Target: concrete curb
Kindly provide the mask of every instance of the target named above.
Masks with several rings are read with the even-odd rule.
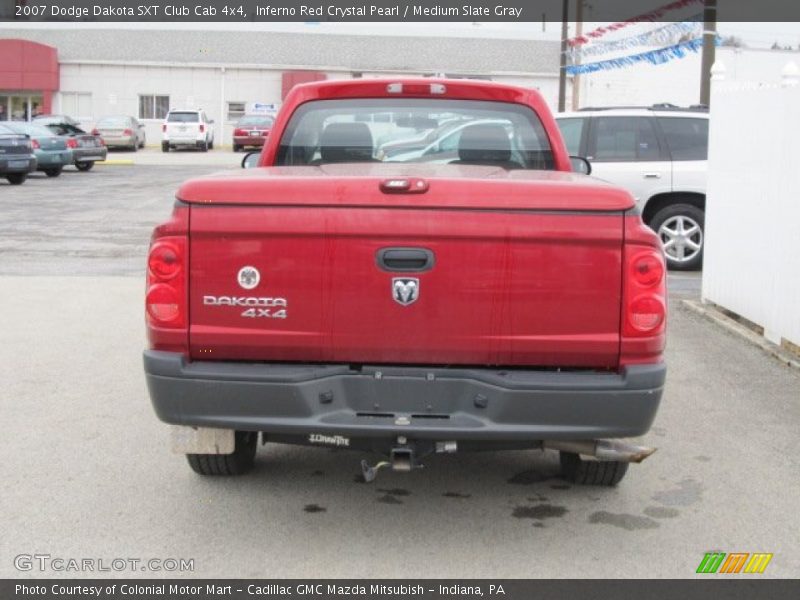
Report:
[[[800,360],[791,353],[772,343],[762,336],[749,329],[710,305],[705,305],[698,301],[687,299],[682,299],[681,304],[696,314],[704,317],[720,326],[733,334],[758,347],[777,360],[790,367],[800,370]]]

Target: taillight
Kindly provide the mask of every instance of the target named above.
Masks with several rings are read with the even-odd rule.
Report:
[[[158,350],[186,352],[188,343],[188,236],[188,207],[178,206],[174,211],[172,219],[156,228],[148,255],[145,302],[147,327],[151,348]]]
[[[234,132],[234,136],[244,136],[247,134],[241,129],[235,129]]]
[[[626,279],[624,335],[635,337],[645,335],[651,336],[660,332],[664,325],[666,313],[665,300],[665,268],[663,255],[658,248],[643,248],[632,245],[626,247],[626,257],[628,272]]]
[[[31,145],[32,149],[40,149],[40,145],[38,141],[35,139],[31,139]]]
[[[167,130],[167,126],[166,124],[162,124],[162,132],[166,132]]]
[[[159,324],[180,324],[182,307],[177,291],[169,285],[157,283],[149,288],[146,299],[146,306],[149,317],[155,322]]]
[[[201,133],[205,132],[205,128],[204,124],[200,124],[199,126],[199,130]]]
[[[635,255],[631,262],[632,269],[631,274],[637,283],[644,287],[651,287],[661,282],[664,274],[664,262],[660,255],[650,251]]]
[[[158,280],[168,280],[173,278],[181,271],[181,253],[179,249],[175,244],[165,240],[159,240],[152,245],[148,259],[148,269]]]
[[[99,130],[96,128],[94,129],[93,129],[91,133],[95,136],[99,136],[100,134]]]
[[[642,296],[635,299],[630,303],[628,314],[629,323],[636,331],[649,334],[655,331],[663,324],[665,316],[665,307],[661,299],[653,296]]]
[[[77,142],[78,141],[73,138],[69,138],[66,143],[67,147],[70,148],[76,148],[77,146]]]
[[[131,136],[133,133],[131,129],[126,129],[123,131],[123,135],[126,136]]]

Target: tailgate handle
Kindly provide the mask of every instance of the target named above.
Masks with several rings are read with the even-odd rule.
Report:
[[[383,248],[378,251],[376,258],[379,268],[386,271],[397,272],[416,272],[427,271],[433,267],[435,261],[433,251],[422,248]]]

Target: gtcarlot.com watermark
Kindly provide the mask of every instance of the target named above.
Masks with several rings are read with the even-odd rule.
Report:
[[[69,572],[95,572],[99,573],[118,572],[194,572],[194,559],[176,558],[133,558],[129,557],[103,558],[86,558],[62,557],[38,553],[36,554],[20,554],[14,557],[14,566],[19,571],[54,572],[64,573]]]

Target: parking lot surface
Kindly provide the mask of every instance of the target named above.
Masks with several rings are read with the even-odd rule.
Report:
[[[41,553],[67,558],[194,558],[195,577],[692,577],[705,551],[775,553],[764,576],[793,577],[800,571],[800,476],[800,375],[713,324],[683,309],[677,299],[698,296],[699,274],[672,274],[667,389],[654,427],[643,441],[660,449],[642,465],[634,465],[617,489],[570,486],[557,478],[557,455],[535,451],[437,456],[426,460],[426,469],[409,474],[382,472],[372,485],[355,482],[362,453],[268,445],[260,447],[255,472],[237,479],[205,479],[192,474],[182,457],[170,454],[168,428],[156,419],[149,404],[140,360],[144,341],[142,273],[151,226],[169,215],[178,183],[188,177],[235,166],[242,155],[219,153],[215,160],[237,157],[229,163],[190,165],[190,152],[157,165],[99,166],[87,174],[66,170],[57,181],[36,175],[20,188],[0,184],[0,349],[3,509],[0,519],[0,577],[43,575],[14,569],[15,555]],[[138,576],[126,571],[102,575]],[[179,575],[147,572],[141,576]]]

